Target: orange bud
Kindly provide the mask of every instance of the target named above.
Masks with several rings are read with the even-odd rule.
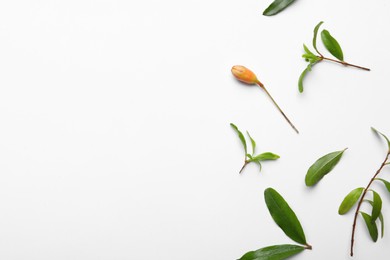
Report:
[[[234,75],[236,79],[247,84],[254,85],[254,84],[258,84],[259,82],[256,76],[252,71],[245,67],[240,65],[236,65],[232,67],[231,71],[233,75]]]

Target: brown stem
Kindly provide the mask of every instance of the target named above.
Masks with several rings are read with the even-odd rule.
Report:
[[[347,66],[349,66],[357,68],[368,71],[371,71],[369,70],[371,69],[360,66],[348,63],[344,61],[341,61],[329,58],[322,56],[318,57],[322,60],[327,60],[333,62],[334,62]]]
[[[304,248],[308,250],[312,250],[312,246],[308,244],[306,244]]]
[[[249,163],[249,161],[245,160],[244,164],[240,170],[239,173],[241,174],[244,169]]]
[[[258,82],[257,84],[264,90],[274,104],[280,112],[290,125],[295,131],[298,135],[299,133],[299,131],[297,129],[292,123],[281,109],[279,106],[270,94],[262,83]]]
[[[354,219],[352,227],[351,246],[350,250],[350,255],[353,256],[354,239],[356,226],[357,218],[361,206],[365,196],[367,193],[371,185],[377,176],[381,171],[386,164],[390,154],[390,151],[388,151],[384,161],[383,162],[380,167],[376,172],[374,176],[371,179],[364,191],[358,203],[358,204],[354,217]]]

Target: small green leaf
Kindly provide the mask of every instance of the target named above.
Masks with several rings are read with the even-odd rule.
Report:
[[[299,78],[298,85],[300,94],[301,93],[302,93],[304,89],[303,84],[303,80],[306,75],[310,70],[311,72],[312,66],[313,65],[309,64],[306,69],[302,72]]]
[[[325,47],[332,55],[341,61],[345,60],[344,59],[342,50],[339,44],[335,38],[333,38],[331,34],[327,30],[323,30],[321,33],[321,37]]]
[[[380,178],[376,178],[375,180],[378,180],[383,182],[387,190],[390,192],[390,182],[389,182],[385,180]]]
[[[280,156],[270,152],[266,152],[261,154],[260,154],[254,157],[253,157],[252,161],[256,161],[260,162],[261,161],[272,160],[276,160],[280,158]]]
[[[376,192],[372,190],[371,190],[373,193],[373,199],[372,212],[371,217],[372,215],[372,221],[376,221],[376,220],[379,216],[381,212],[382,206],[382,200],[379,194]]]
[[[373,241],[376,242],[378,238],[378,231],[377,226],[374,220],[373,222],[372,219],[370,215],[364,212],[360,212],[365,222],[370,235]]]
[[[247,134],[250,139],[252,147],[252,155],[254,155],[255,154],[256,144],[255,140],[252,138],[248,131],[247,130]]]
[[[269,211],[272,217],[278,226],[283,230],[286,235],[294,241],[300,244],[305,245],[307,244],[304,232],[300,223],[295,213],[281,195],[275,190],[271,188],[267,188],[264,193],[265,201]]]
[[[317,160],[309,169],[306,175],[305,182],[307,186],[312,186],[316,184],[318,182],[335,167],[340,160],[343,154],[346,149],[343,149],[345,150],[333,152],[326,155]]]
[[[316,51],[319,55],[321,55],[317,48],[317,37],[318,31],[320,27],[323,23],[323,22],[322,20],[319,24],[318,23],[314,29],[313,44],[313,46]]]
[[[384,221],[383,214],[381,213],[379,214],[379,218],[381,225],[381,238],[383,238],[384,234]],[[374,205],[373,201],[369,200],[364,200],[368,202],[373,206]]]
[[[357,202],[362,194],[364,190],[365,189],[361,187],[353,190],[345,197],[340,206],[338,212],[341,215],[343,215],[347,213]]]
[[[375,129],[376,128],[371,127],[372,130],[377,134],[382,136],[387,142],[389,151],[390,151],[390,141],[387,136]]]
[[[275,245],[273,246],[266,247],[255,251],[251,251],[247,253],[238,260],[281,260],[297,254],[303,251],[305,248],[301,246],[293,245]]]
[[[312,56],[317,56],[315,54],[310,51],[308,47],[304,44],[303,45],[304,49],[306,54],[308,54]]]
[[[241,131],[237,128],[237,126],[232,123],[230,124],[231,126],[236,132],[238,136],[241,141],[242,145],[244,146],[245,154],[246,156],[247,152],[247,146],[245,138]]]
[[[384,234],[384,219],[382,213],[379,215],[379,217],[381,225],[381,238],[383,238]]]
[[[294,2],[296,0],[275,0],[263,13],[263,15],[267,16],[271,16],[276,14],[280,12],[286,8],[288,6]]]

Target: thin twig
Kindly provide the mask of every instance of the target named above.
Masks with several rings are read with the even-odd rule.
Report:
[[[365,67],[360,66],[348,63],[344,61],[341,61],[329,58],[323,56],[321,56],[317,58],[320,58],[322,60],[326,60],[337,63],[341,64],[345,66],[349,66],[357,68],[368,71],[370,71],[370,69]]]
[[[353,256],[354,239],[356,226],[357,218],[361,206],[365,196],[367,193],[371,185],[374,181],[377,176],[381,171],[386,164],[390,154],[390,151],[388,151],[385,159],[378,170],[377,170],[375,174],[371,179],[364,191],[360,199],[356,210],[352,227],[352,230],[350,255]]]

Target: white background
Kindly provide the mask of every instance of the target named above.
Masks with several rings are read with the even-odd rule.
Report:
[[[182,0],[116,1],[18,1],[0,2],[0,260],[115,259],[220,260],[237,259],[247,251],[274,244],[292,243],[273,222],[265,206],[263,192],[266,187],[274,187],[285,197],[300,219],[313,250],[301,254],[295,259],[347,259],[353,215],[340,216],[336,213],[341,200],[353,188],[366,185],[384,158],[387,145],[370,131],[371,125],[390,135],[389,111],[390,3],[386,0],[324,0],[318,1],[300,0],[274,18],[260,15],[272,0],[228,1]],[[310,45],[314,26],[321,20],[342,46],[346,60],[373,69],[368,72],[324,62],[316,66],[306,79],[304,95],[297,92],[297,79],[306,65],[301,56],[303,43]],[[255,165],[248,166],[242,175],[237,174],[242,162],[242,148],[229,122],[235,122],[241,130],[249,130],[258,143],[259,152],[270,151],[282,156],[277,162],[264,163],[262,174]],[[231,75],[230,68],[236,64],[246,65],[255,72],[300,131],[300,135],[295,134],[260,89],[239,84]],[[309,166],[323,154],[349,147],[337,167],[313,189],[305,188],[304,177]],[[376,244],[371,242],[363,222],[359,219],[356,238],[356,259],[388,259],[390,234]],[[390,196],[380,184],[374,186],[382,195],[385,220],[390,224]],[[389,179],[390,171],[386,169],[381,176]]]

